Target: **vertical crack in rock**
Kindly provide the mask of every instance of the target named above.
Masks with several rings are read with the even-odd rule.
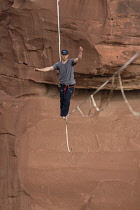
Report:
[[[18,160],[15,151],[14,146],[15,148],[15,141],[16,137],[12,134],[5,133],[0,133],[0,167],[1,165],[0,172],[0,184],[1,192],[0,197],[1,209],[3,209],[7,210],[12,209],[16,210],[21,209],[26,210],[24,209],[30,210],[31,208],[32,200],[30,196],[23,192],[23,191],[20,185],[20,182],[18,174]]]

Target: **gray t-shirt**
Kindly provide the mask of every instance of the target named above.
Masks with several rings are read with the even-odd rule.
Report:
[[[69,59],[64,65],[61,61],[54,64],[53,66],[54,70],[59,70],[59,80],[60,84],[67,84],[72,85],[76,83],[74,77],[74,66],[76,63],[75,64],[74,59]]]

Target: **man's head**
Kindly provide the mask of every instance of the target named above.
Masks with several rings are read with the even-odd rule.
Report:
[[[68,50],[62,50],[61,53],[62,60],[65,61],[68,59],[69,55]]]
[[[69,55],[68,50],[62,50],[61,53],[61,55],[68,55],[68,53]]]

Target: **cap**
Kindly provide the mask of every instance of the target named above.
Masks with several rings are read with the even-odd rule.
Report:
[[[63,55],[68,55],[68,50],[62,50],[61,53]]]

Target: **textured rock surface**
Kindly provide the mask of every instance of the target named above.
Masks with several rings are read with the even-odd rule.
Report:
[[[116,92],[111,102],[105,111],[101,112],[98,117],[97,112],[94,117],[89,119],[84,119],[78,111],[69,118],[69,141],[72,152],[68,153],[66,146],[65,133],[65,122],[59,116],[59,102],[58,89],[47,87],[41,84],[37,87],[34,83],[25,84],[30,94],[28,96],[25,88],[21,91],[18,78],[11,82],[19,89],[8,94],[4,93],[10,88],[5,88],[5,92],[1,92],[0,108],[2,125],[0,130],[1,136],[1,189],[2,197],[1,204],[1,208],[6,210],[10,209],[23,210],[29,209],[34,210],[44,210],[48,209],[57,210],[67,209],[76,210],[101,209],[110,210],[114,209],[119,210],[124,209],[131,210],[133,209],[138,210],[140,206],[139,196],[140,192],[140,171],[139,167],[140,161],[140,146],[139,142],[140,134],[139,125],[140,119],[132,116],[126,107],[119,92]],[[127,94],[129,101],[136,110],[139,110],[139,91],[134,91]],[[80,91],[72,101],[71,111],[90,93],[87,91]],[[102,94],[96,97],[97,103],[103,106],[106,100],[107,92],[103,90]],[[82,110],[85,114],[89,107],[89,101],[82,106]],[[94,115],[95,110],[91,109]],[[18,97],[13,98],[13,94]]]
[[[106,77],[111,75],[132,56],[135,52],[139,50],[140,38],[140,25],[139,6],[140,2],[135,0],[131,1],[111,1],[103,0],[99,1],[95,0],[82,1],[78,0],[64,1],[60,1],[61,42],[61,49],[65,48],[69,49],[70,57],[76,57],[78,52],[78,48],[81,44],[84,49],[84,54],[83,59],[79,65],[75,67],[77,82],[77,87],[90,88],[95,88],[106,80]],[[2,1],[1,26],[1,44],[0,59],[2,64],[0,68],[0,73],[21,78],[35,80],[33,81],[57,84],[58,80],[58,76],[56,72],[47,73],[33,72],[34,67],[42,67],[52,65],[58,61],[58,40],[57,19],[56,0],[47,1],[43,0],[26,1],[22,0],[15,0],[12,8],[8,9],[12,3],[8,1]],[[123,76],[124,78],[124,88],[126,83],[126,89],[139,89],[139,70],[140,58],[137,58],[132,65],[128,67]],[[98,71],[96,77],[92,74],[95,69]]]
[[[42,67],[51,65],[58,60],[58,44],[56,0],[0,0],[0,108],[0,209],[5,210],[110,210],[140,210],[140,142],[140,132],[139,128],[140,118],[132,116],[126,106],[119,91],[116,90],[108,107],[98,115],[93,108],[92,112],[94,117],[87,119],[82,118],[79,112],[72,114],[69,119],[69,142],[73,152],[67,153],[65,134],[65,122],[59,118],[59,97],[58,88],[53,84],[57,84],[58,78],[57,72],[46,73],[34,72],[34,67]],[[75,68],[76,73],[77,87],[86,89],[99,87],[105,81],[139,49],[140,39],[140,2],[135,0],[131,1],[114,0],[61,0],[60,4],[61,24],[61,40],[62,48],[68,48],[71,57],[76,57],[80,45],[84,47],[83,60]],[[122,74],[125,89],[130,90],[127,94],[128,99],[135,110],[139,111],[140,97],[140,56]],[[86,98],[92,91],[77,89],[71,105],[71,111]],[[97,105],[104,106],[109,92],[104,90],[96,96]],[[82,106],[83,113],[88,113],[89,101]],[[97,74],[92,74],[96,68]],[[111,89],[109,84],[105,89]],[[115,89],[119,89],[118,82]]]

